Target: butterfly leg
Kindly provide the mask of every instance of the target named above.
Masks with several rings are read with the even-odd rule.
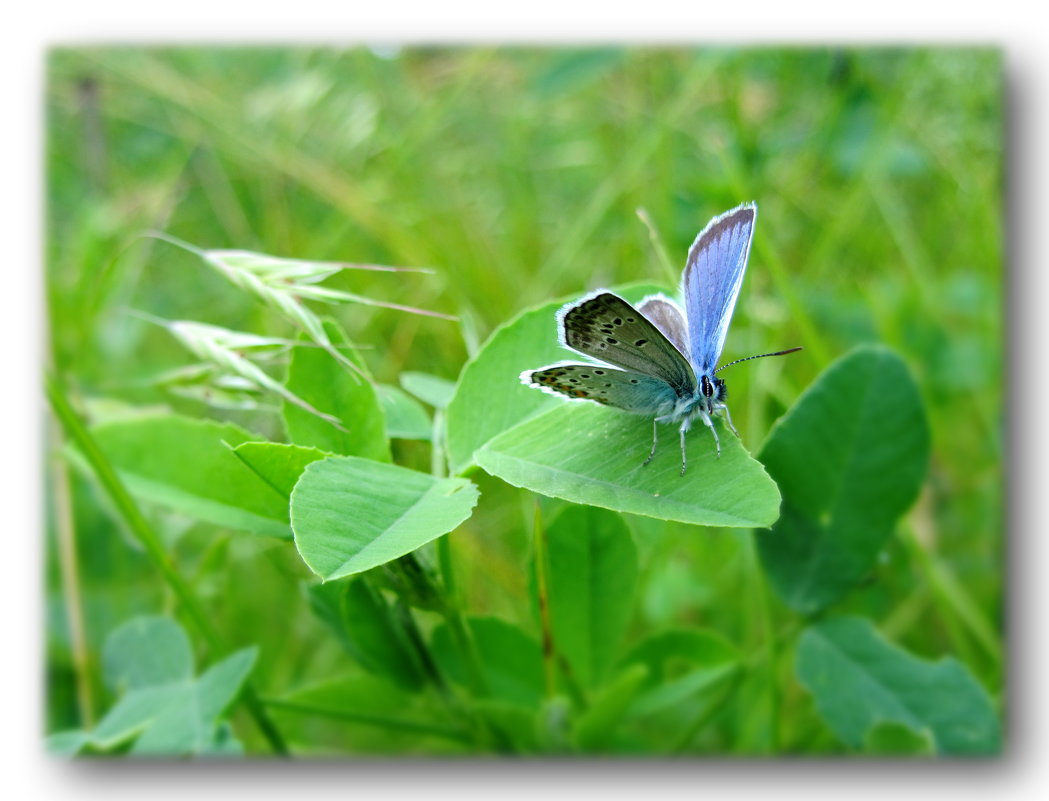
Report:
[[[699,414],[704,423],[711,431],[715,441],[717,458],[720,458],[720,442],[711,418],[705,410],[700,410]]]
[[[687,424],[683,424],[680,430],[680,442],[682,461],[681,472],[681,476],[685,476],[687,462],[686,457],[685,435],[688,429]]]
[[[727,405],[723,404],[718,404],[716,408],[723,411],[728,426],[734,435],[739,436],[738,432],[734,426]]]
[[[655,454],[657,442],[657,420],[653,418],[653,441],[651,450],[649,455],[641,466],[645,466],[651,462]]]

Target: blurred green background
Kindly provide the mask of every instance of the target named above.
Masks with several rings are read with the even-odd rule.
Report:
[[[378,380],[392,384],[407,369],[453,379],[494,327],[540,301],[624,282],[651,280],[675,289],[688,245],[711,217],[749,199],[760,206],[754,245],[724,359],[802,344],[801,354],[738,366],[727,375],[734,419],[748,448],[756,451],[771,425],[828,363],[858,342],[881,341],[902,353],[921,386],[932,426],[933,458],[925,491],[906,522],[931,558],[923,567],[901,542],[889,547],[872,581],[845,602],[922,656],[953,654],[968,664],[994,696],[1001,692],[1002,551],[1002,56],[997,50],[973,48],[849,49],[171,48],[54,49],[48,57],[46,97],[46,276],[52,365],[98,415],[129,405],[165,405],[189,414],[228,418],[270,437],[280,436],[273,410],[219,412],[163,393],[150,383],[160,372],[193,361],[164,330],[129,314],[129,310],[285,337],[292,331],[185,251],[141,234],[158,229],[205,248],[241,248],[295,258],[432,267],[435,275],[348,272],[330,283],[370,297],[459,315],[459,323],[360,306],[333,308]],[[309,574],[289,545],[223,533],[165,515],[161,530],[234,645],[261,643],[260,686],[283,689],[324,674],[344,658],[307,610],[299,585]],[[636,631],[671,622],[703,622],[745,646],[760,644],[766,625],[744,591],[757,580],[747,534],[631,519],[644,561]],[[87,638],[94,645],[129,616],[172,605],[144,557],[120,534],[92,483],[70,476]],[[450,536],[471,611],[526,621],[528,494],[476,473],[483,498],[473,518]],[[48,730],[77,723],[67,618],[53,546],[48,549]],[[318,722],[305,735],[347,747],[382,748],[364,734]],[[428,452],[422,443],[397,443],[396,460],[427,470]],[[784,737],[826,748],[832,740],[792,730],[788,721]],[[782,700],[785,709],[809,703],[797,690]],[[760,748],[766,733],[756,730],[739,747]]]

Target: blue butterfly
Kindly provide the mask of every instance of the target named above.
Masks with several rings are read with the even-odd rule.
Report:
[[[716,372],[745,360],[796,352],[801,347],[748,357],[717,367],[746,268],[757,210],[752,201],[714,218],[697,237],[689,251],[683,275],[684,313],[672,300],[660,294],[647,297],[636,308],[610,291],[599,290],[561,308],[557,314],[559,339],[564,346],[603,363],[560,363],[521,373],[521,383],[571,399],[588,400],[636,414],[653,417],[653,444],[646,465],[654,458],[657,440],[657,422],[679,423],[683,476],[686,468],[685,436],[697,416],[712,431],[718,457],[721,447],[712,417],[722,412],[731,431],[738,436],[725,402],[728,388]]]

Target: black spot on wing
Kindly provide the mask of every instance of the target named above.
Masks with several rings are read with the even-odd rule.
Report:
[[[654,324],[638,312],[624,300],[611,293],[600,293],[568,308],[562,319],[564,340],[569,347],[623,369],[658,379],[667,383],[679,397],[687,397],[693,394],[696,385],[693,371],[685,358]]]

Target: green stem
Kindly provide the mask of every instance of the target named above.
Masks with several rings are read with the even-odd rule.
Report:
[[[412,585],[409,592],[418,597],[435,601],[434,607],[444,619],[453,642],[467,671],[467,680],[471,691],[475,697],[482,698],[489,695],[490,691],[476,647],[459,607],[447,591],[442,594],[432,581],[430,575],[418,561],[412,552],[397,560],[396,564],[402,577]],[[429,665],[431,676],[440,688],[444,683],[433,661],[428,648],[412,617],[410,609],[404,609],[404,620],[420,658]],[[480,741],[494,744],[496,748],[504,751],[508,749],[508,743],[499,731],[495,730],[476,714],[471,711],[460,710],[470,718]]]
[[[444,592],[440,594],[433,590],[435,596],[441,598],[441,613],[448,624],[450,633],[467,666],[472,689],[480,696],[488,695],[489,690],[480,659],[462,613],[457,591],[451,554],[450,533],[438,538],[436,544],[438,567]],[[433,422],[431,459],[431,474],[438,479],[447,476],[447,459],[445,443],[445,417],[442,409],[436,409]]]
[[[447,534],[438,538],[436,546],[439,573],[441,582],[447,595],[448,602],[458,608],[460,604],[452,560],[449,536]]]
[[[814,319],[802,299],[791,271],[784,262],[773,242],[769,244],[776,232],[772,231],[755,239],[751,260],[752,265],[757,257],[770,275],[778,297],[782,298],[789,310],[792,323],[800,330],[800,339],[804,344],[808,356],[814,364],[824,364],[830,360],[831,351],[823,331]],[[737,197],[748,196],[746,172],[738,160],[732,157],[726,149],[720,149],[718,153],[725,171]]]
[[[412,552],[396,560],[401,575],[410,586],[410,593],[418,598],[423,599],[444,618],[454,642],[462,657],[467,670],[471,690],[478,696],[488,695],[488,687],[480,661],[459,606],[446,588],[438,588],[431,579],[431,575],[420,563]],[[450,564],[445,566],[450,570]]]
[[[459,651],[465,657],[471,688],[477,697],[487,697],[490,693],[490,689],[482,667],[480,658],[461,611],[456,607],[450,604],[445,607],[443,612],[453,638]]]
[[[544,527],[538,499],[535,503],[535,511],[533,525],[533,536],[535,556],[537,594],[542,632],[542,647],[546,696],[551,699],[556,693],[556,673],[559,668],[566,687],[576,707],[582,709],[586,707],[586,697],[579,685],[571,666],[557,651],[550,614],[548,579],[548,556],[545,525]]]
[[[437,561],[441,580],[447,596],[447,601],[457,609],[460,605],[453,567],[449,533],[438,538],[436,542]],[[431,474],[437,478],[444,478],[447,474],[447,457],[445,443],[445,426],[443,410],[437,409],[434,415],[431,444]]]
[[[680,270],[676,265],[672,264],[664,244],[650,216],[644,207],[638,207],[635,212],[648,231],[650,242],[657,255],[658,259],[663,270],[664,280],[671,286],[675,286],[679,280]]]
[[[441,697],[450,707],[454,706],[452,694],[442,675],[440,674],[411,613],[410,607],[402,599],[398,599],[394,608],[397,617],[397,621],[407,640],[407,644],[415,661],[416,669],[426,676],[436,689]]]
[[[419,562],[414,553],[409,553],[396,561],[401,574],[412,585],[412,592],[419,597],[435,601],[435,607],[446,623],[454,645],[466,668],[469,687],[475,697],[483,698],[491,693],[476,646],[467,626],[458,600],[449,540],[450,533],[438,538],[435,545],[441,586],[436,586],[432,576]],[[444,442],[445,429],[443,412],[438,408],[434,416],[431,457],[431,474],[438,479],[447,476],[447,459]],[[476,713],[466,711],[480,740],[493,743],[500,752],[509,750],[508,742],[501,732],[490,726]],[[415,632],[415,644],[423,660],[431,664],[438,681],[442,681],[425,644],[412,619],[411,625]],[[406,610],[406,617],[411,620],[410,610]]]
[[[545,531],[542,523],[540,506],[537,499],[535,503],[535,510],[533,526],[533,535],[536,571],[538,603],[542,635],[542,648],[546,696],[551,699],[556,693],[555,652],[549,609],[549,597],[547,588]]]
[[[447,476],[447,460],[445,442],[445,432],[444,411],[436,408],[434,415],[431,437],[431,474],[439,479]]]
[[[955,578],[939,561],[934,554],[927,550],[919,541],[911,527],[907,525],[902,539],[911,556],[920,568],[939,603],[953,613],[950,617],[956,618],[993,661],[999,666],[1002,658],[1001,647],[993,627],[984,616],[979,607]]]
[[[176,569],[157,534],[141,512],[114,469],[76,413],[53,375],[49,373],[45,375],[45,390],[52,409],[70,439],[86,458],[99,482],[136,539],[142,545],[155,567],[159,570],[200,633],[214,650],[221,652],[225,649],[217,631],[187,582]],[[242,696],[256,723],[274,751],[286,755],[289,751],[280,734],[273,725],[251,686],[246,684]]]
[[[76,687],[77,706],[83,728],[92,728],[95,721],[89,653],[86,639],[80,588],[76,539],[68,472],[66,465],[57,455],[57,450],[51,461],[51,471],[55,508],[55,527],[57,539],[57,554],[62,582],[62,592],[69,632]],[[54,429],[53,417],[48,428]],[[53,439],[58,440],[57,431]]]
[[[486,743],[492,740],[488,727],[473,711],[461,703],[438,668],[422,634],[417,625],[409,605],[404,599],[403,593],[398,593],[399,597],[396,606],[397,620],[401,630],[407,638],[409,647],[419,669],[436,689],[438,696],[451,714],[463,716],[471,724],[476,742]],[[410,574],[425,577],[420,566],[415,565]],[[410,554],[398,560],[399,564],[408,559],[415,560]],[[429,594],[434,591],[429,587],[423,591]]]
[[[780,696],[776,671],[778,662],[779,648],[773,625],[773,613],[771,601],[757,555],[756,536],[753,534],[747,538],[747,555],[749,582],[752,586],[752,595],[755,600],[764,642],[763,660],[765,664],[766,678],[766,688],[769,699],[769,732],[771,753],[778,753],[779,737]]]

